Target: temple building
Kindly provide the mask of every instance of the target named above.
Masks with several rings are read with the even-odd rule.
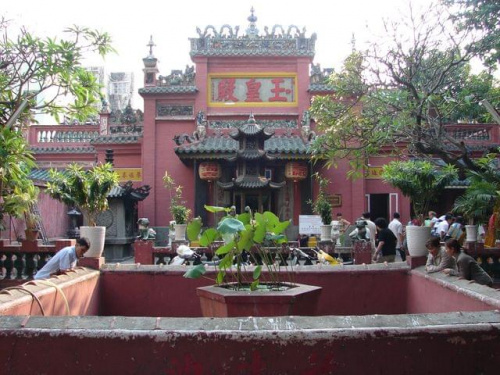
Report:
[[[323,162],[311,162],[310,142],[316,137],[316,125],[308,112],[313,96],[333,94],[326,81],[333,69],[321,69],[320,64],[314,61],[316,34],[309,35],[297,26],[284,27],[277,25],[259,30],[257,20],[252,10],[246,31],[225,24],[218,29],[211,25],[196,30],[198,35],[190,40],[190,56],[193,64],[165,75],[160,74],[159,60],[155,57],[153,36],[149,41],[147,55],[143,60],[143,82],[139,92],[144,101],[143,111],[133,109],[129,103],[124,109],[114,110],[104,101],[98,123],[50,126],[30,125],[28,137],[39,167],[33,177],[42,184],[50,167],[64,168],[69,162],[75,161],[88,166],[111,159],[122,182],[132,181],[134,188],[148,187],[149,195],[138,203],[133,217],[147,217],[153,227],[166,227],[172,219],[170,212],[170,197],[162,179],[167,172],[176,183],[183,186],[183,198],[195,216],[201,216],[205,224],[210,225],[214,215],[208,215],[203,205],[234,206],[241,212],[247,205],[256,211],[271,210],[283,220],[292,220],[288,234],[289,238],[296,238],[300,231],[300,216],[312,214],[311,202],[318,196],[318,185],[314,177],[316,173],[328,179],[327,195],[332,205],[332,215],[341,212],[346,219],[352,222],[364,212],[371,211],[372,218],[383,217],[389,219],[396,210],[404,223],[410,219],[410,204],[408,199],[381,179],[382,166],[393,159],[388,155],[370,157],[363,178],[351,179],[347,177],[350,168],[348,160],[335,160],[335,167],[326,168]],[[456,124],[460,131],[478,135],[478,125],[488,136],[488,142],[498,142],[498,128],[491,124]],[[69,228],[52,224],[56,210],[46,207],[41,208],[43,217],[48,217],[48,237],[62,237]],[[458,189],[449,189],[435,210],[441,212],[448,210],[463,186]],[[485,139],[477,139],[476,146],[484,145]]]

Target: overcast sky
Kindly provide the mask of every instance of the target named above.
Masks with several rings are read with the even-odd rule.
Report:
[[[100,0],[90,0],[75,2],[64,0],[3,0],[0,9],[0,14],[14,21],[13,26],[23,25],[38,35],[57,36],[65,27],[75,24],[105,31],[111,35],[118,54],[107,57],[104,63],[107,71],[133,71],[136,76],[135,81],[136,90],[142,86],[142,58],[148,55],[147,44],[151,34],[155,43],[154,54],[159,60],[160,75],[168,75],[172,69],[184,69],[187,64],[191,64],[189,53],[190,46],[188,38],[197,37],[196,26],[203,30],[208,25],[213,25],[218,31],[222,25],[240,26],[240,36],[249,24],[247,18],[253,5],[257,19],[257,26],[262,33],[264,28],[279,24],[283,26],[296,25],[301,29],[305,27],[309,37],[314,31],[317,35],[315,63],[319,63],[322,68],[332,67],[338,69],[351,49],[351,40],[354,33],[359,49],[371,34],[380,30],[382,17],[395,17],[408,9],[408,0],[210,0],[173,0],[135,2],[131,3]],[[430,4],[432,0],[411,0],[416,8]],[[133,106],[142,108],[142,103],[135,102]],[[97,66],[94,60],[89,62]]]

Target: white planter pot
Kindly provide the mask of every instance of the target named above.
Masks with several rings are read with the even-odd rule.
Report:
[[[184,241],[186,238],[186,234],[187,224],[175,224],[174,228],[175,232],[175,240],[178,241]]]
[[[407,226],[406,229],[407,244],[409,253],[411,257],[427,256],[428,251],[425,245],[427,240],[431,237],[431,227],[413,226]]]
[[[477,242],[478,229],[477,225],[467,225],[465,226],[466,230],[466,242]]]
[[[83,255],[86,257],[101,257],[103,253],[104,249],[105,239],[106,227],[102,226],[91,227],[87,226],[80,226],[80,237],[85,237],[89,239],[90,243],[90,247],[88,251]]]
[[[332,229],[332,225],[321,225],[320,227],[321,231],[321,235],[320,240],[323,241],[331,241],[332,239],[331,233]]]

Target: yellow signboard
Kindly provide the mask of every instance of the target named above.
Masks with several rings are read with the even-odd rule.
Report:
[[[239,107],[258,106],[262,107],[279,106],[284,107],[297,106],[297,77],[295,73],[269,72],[271,73],[217,73],[209,74],[208,80],[208,105],[214,107],[225,107],[229,105]]]
[[[369,167],[365,175],[365,179],[382,179],[382,175],[383,167]]]
[[[114,168],[114,170],[119,176],[119,180],[120,182],[133,181],[142,181],[142,168]]]

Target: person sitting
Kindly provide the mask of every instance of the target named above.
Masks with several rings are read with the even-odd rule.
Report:
[[[66,247],[60,250],[35,274],[34,279],[36,280],[49,278],[53,275],[65,273],[75,267],[79,258],[83,257],[90,247],[90,242],[87,238],[83,237],[76,240],[76,245]]]
[[[444,268],[443,273],[454,276],[459,276],[467,280],[471,280],[482,285],[493,286],[493,280],[472,257],[462,251],[459,242],[455,239],[450,239],[445,242],[445,247],[447,254],[456,260],[457,269],[451,268]]]
[[[426,272],[430,273],[434,272],[438,272],[444,270],[445,268],[456,269],[456,264],[454,258],[447,254],[445,250],[441,246],[439,237],[431,237],[426,243],[426,247],[429,252],[426,264]]]

